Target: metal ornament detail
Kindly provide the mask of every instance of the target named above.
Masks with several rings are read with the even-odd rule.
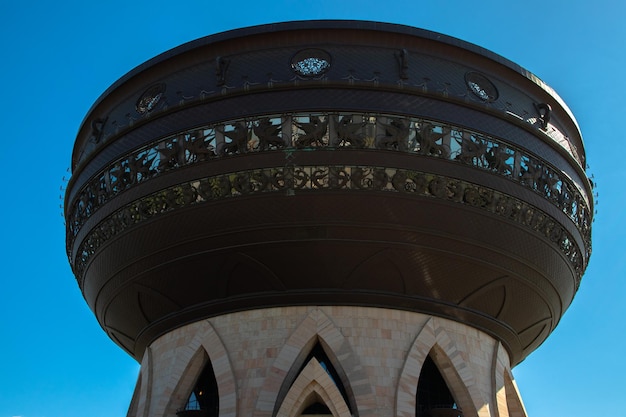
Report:
[[[429,120],[407,117],[351,113],[347,114],[302,114],[261,116],[256,120],[233,120],[214,125],[209,125],[171,135],[121,157],[95,175],[80,191],[72,202],[68,222],[68,252],[81,228],[98,209],[123,191],[172,170],[221,158],[250,153],[275,151],[282,149],[375,149],[412,154],[418,157],[435,157],[487,171],[512,180],[540,195],[568,216],[583,236],[590,252],[591,215],[588,202],[584,198],[579,186],[542,159],[503,140],[466,129]]]
[[[538,104],[534,103],[535,108],[539,116],[539,122],[542,129],[546,129],[548,126],[549,121],[550,123],[552,109],[550,105],[546,103],[540,103]]]
[[[216,85],[221,87],[226,84],[226,77],[228,69],[230,64],[230,60],[219,55],[216,59]]]
[[[328,51],[318,48],[306,48],[291,56],[290,67],[296,77],[276,77],[272,71],[263,74],[261,78],[255,78],[251,73],[240,73],[236,78],[230,69],[232,59],[221,56],[216,56],[214,64],[209,67],[215,70],[214,86],[212,82],[166,94],[166,82],[155,83],[134,102],[136,112],[144,118],[165,111],[175,111],[176,107],[197,104],[216,97],[248,90],[252,88],[258,91],[265,89],[272,89],[279,86],[286,87],[288,83],[298,84],[301,80],[326,82],[332,79],[334,83],[360,84],[367,86],[401,89],[406,92],[410,90],[417,94],[428,93],[440,94],[448,98],[461,98],[490,106],[495,111],[502,111],[541,130],[543,135],[547,135],[577,160],[581,167],[585,166],[584,155],[580,155],[577,147],[557,124],[549,124],[551,111],[547,103],[534,103],[530,100],[512,103],[499,97],[498,89],[485,75],[475,71],[468,71],[442,82],[434,82],[435,75],[426,73],[420,78],[409,76],[411,59],[416,60],[407,49],[399,49],[389,58],[395,61],[399,77],[396,84],[391,83],[385,74],[375,70],[371,78],[348,68],[348,76],[342,76],[340,68],[335,68],[336,74],[327,74],[333,64],[332,56]],[[136,117],[129,113],[125,103],[107,113],[99,115],[88,136],[90,145],[81,149],[77,162],[83,160],[98,149],[101,143],[109,143],[114,138],[125,134],[133,127]],[[171,96],[179,96],[180,100],[175,100]],[[435,87],[443,83],[443,88]],[[499,99],[502,104],[496,104]],[[347,57],[342,56],[342,61]]]
[[[492,102],[498,99],[499,94],[497,89],[495,86],[488,78],[481,74],[476,72],[469,72],[465,74],[465,80],[469,90],[476,96],[482,100],[486,102]]]
[[[483,210],[504,219],[514,222],[530,231],[545,237],[566,256],[576,274],[578,287],[586,261],[586,257],[578,248],[569,232],[551,216],[528,203],[499,191],[465,181],[440,175],[405,169],[371,166],[347,166],[343,165],[315,166],[293,166],[265,168],[206,177],[169,187],[134,201],[111,214],[90,231],[81,244],[73,264],[75,274],[81,287],[86,266],[91,258],[106,241],[136,225],[175,210],[219,200],[262,193],[284,193],[291,196],[299,190],[337,190],[395,192],[423,198],[434,198]]]
[[[137,101],[135,108],[138,113],[143,115],[153,110],[157,105],[163,96],[165,92],[165,84],[159,83],[148,88],[141,96]]]
[[[408,62],[409,54],[407,49],[402,48],[400,52],[395,55],[398,61],[399,67],[399,78],[403,80],[407,80],[408,78],[409,63]]]
[[[324,74],[331,67],[331,57],[329,53],[320,49],[306,49],[297,53],[291,60],[291,69],[297,74],[304,77],[315,77]]]

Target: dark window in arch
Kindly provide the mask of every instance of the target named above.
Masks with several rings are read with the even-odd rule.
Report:
[[[332,413],[328,407],[324,404],[317,402],[307,407],[301,414],[302,415],[331,415],[332,417]]]
[[[184,408],[180,409],[176,413],[178,417],[218,417],[219,413],[219,397],[217,381],[214,372],[211,362],[208,360],[197,380],[194,387],[191,392],[188,400]]]
[[[426,359],[422,367],[418,383],[416,399],[416,417],[463,417],[462,411],[458,409],[457,404],[444,379],[435,363],[429,355]]]
[[[313,357],[317,360],[323,369],[327,372],[331,379],[335,384],[342,396],[351,414],[352,414],[352,409],[347,392],[343,384],[339,375],[322,346],[318,341],[304,361],[303,364],[298,371],[297,375],[299,375]],[[314,409],[324,409],[328,410],[328,414],[332,414],[324,404],[316,403],[304,410],[303,414],[324,414],[323,412],[315,413],[308,409],[310,408]]]

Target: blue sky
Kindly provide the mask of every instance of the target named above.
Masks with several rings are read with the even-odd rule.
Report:
[[[622,400],[626,392],[624,355],[626,342],[626,304],[621,300],[626,291],[624,192],[626,141],[622,137],[621,121],[626,113],[625,3],[617,0],[479,1],[291,1],[139,1],[121,2],[0,0],[1,79],[0,116],[2,131],[0,165],[5,173],[5,184],[0,195],[0,208],[3,220],[0,284],[0,417],[98,417],[125,416],[139,368],[135,362],[105,336],[83,300],[68,265],[64,249],[64,228],[59,198],[67,176],[73,140],[84,115],[101,93],[114,81],[149,58],[185,42],[214,33],[245,26],[281,21],[312,19],[362,19],[404,24],[441,32],[480,45],[522,65],[552,86],[570,106],[583,131],[590,169],[598,185],[598,214],[593,227],[594,253],[577,297],[550,339],[513,371],[530,417],[626,416]]]

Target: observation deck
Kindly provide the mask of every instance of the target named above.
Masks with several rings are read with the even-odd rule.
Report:
[[[285,305],[365,305],[423,312],[452,319],[476,327],[502,341],[516,365],[552,332],[576,293],[591,252],[592,186],[586,174],[583,141],[574,117],[558,95],[534,75],[508,60],[474,45],[436,33],[399,25],[354,21],[315,21],[282,23],[242,29],[209,36],[175,48],[134,69],[108,89],[92,107],[79,129],[72,158],[72,174],[65,200],[68,257],[86,301],[109,336],[138,360],[151,340],[179,326],[226,312]]]

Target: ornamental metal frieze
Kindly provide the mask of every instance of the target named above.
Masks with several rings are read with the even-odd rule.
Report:
[[[588,255],[581,253],[570,234],[552,217],[528,203],[498,191],[465,181],[417,171],[384,167],[346,166],[287,166],[238,172],[208,177],[173,186],[137,200],[116,211],[94,227],[82,242],[72,265],[82,287],[85,268],[91,257],[109,239],[143,222],[176,210],[224,199],[263,193],[281,193],[293,195],[304,190],[350,190],[356,192],[363,190],[410,194],[418,197],[435,198],[484,210],[525,227],[546,238],[564,254],[572,265],[579,283]]]
[[[73,201],[68,219],[68,250],[83,224],[101,206],[124,190],[171,170],[194,164],[241,154],[289,149],[310,149],[325,148],[339,151],[347,149],[373,149],[403,152],[418,156],[440,158],[481,169],[515,181],[539,194],[564,212],[578,228],[588,245],[590,241],[590,214],[588,205],[578,187],[556,169],[540,158],[503,140],[455,126],[418,118],[376,114],[306,113],[308,114],[268,115],[252,119],[243,119],[200,127],[160,139],[117,160],[94,176],[81,190]]]

